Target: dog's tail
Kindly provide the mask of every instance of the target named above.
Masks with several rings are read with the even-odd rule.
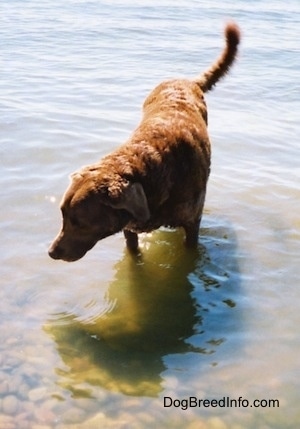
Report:
[[[225,28],[225,33],[226,45],[222,53],[215,63],[198,78],[197,77],[195,81],[200,87],[203,92],[206,92],[212,89],[214,85],[218,82],[218,80],[227,74],[237,55],[238,45],[240,41],[240,32],[239,28],[236,24],[232,22],[227,24]]]

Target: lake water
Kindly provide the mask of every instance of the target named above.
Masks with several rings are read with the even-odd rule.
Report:
[[[175,1],[35,0],[2,0],[0,7],[1,98],[0,103],[1,199],[0,336],[0,429],[185,428],[189,429],[296,428],[300,427],[299,290],[300,219],[299,74],[300,5],[298,0],[274,1]],[[122,234],[103,240],[81,260],[71,264],[50,260],[46,249],[60,228],[59,201],[69,182],[68,175],[83,165],[93,163],[125,141],[140,120],[142,103],[149,91],[162,80],[174,77],[194,77],[212,63],[223,47],[223,27],[228,18],[240,24],[243,37],[238,60],[229,75],[207,96],[209,127],[213,150],[212,169],[197,252],[190,253],[183,247],[181,231],[162,230],[141,237],[142,256],[137,261],[127,255]],[[186,409],[184,400],[191,397],[220,401]]]

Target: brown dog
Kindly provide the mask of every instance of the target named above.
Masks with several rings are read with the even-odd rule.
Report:
[[[151,231],[162,226],[183,227],[186,234],[186,244],[191,247],[196,246],[210,168],[210,143],[207,131],[207,111],[203,93],[212,89],[216,82],[227,73],[236,56],[240,35],[238,27],[232,23],[225,27],[226,45],[219,59],[196,80],[171,80],[162,83],[154,89],[146,99],[143,106],[143,117],[141,123],[127,142],[96,164],[85,167],[71,175],[71,184],[62,199],[61,208],[63,219],[62,229],[50,247],[49,254],[52,258],[68,261],[78,260],[100,240],[123,230],[128,248],[135,252],[138,247],[138,233]]]

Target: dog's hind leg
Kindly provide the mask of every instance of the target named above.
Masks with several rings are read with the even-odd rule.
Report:
[[[126,229],[123,230],[123,231],[126,241],[127,248],[132,252],[137,252],[138,248],[138,237],[137,233],[131,231]]]

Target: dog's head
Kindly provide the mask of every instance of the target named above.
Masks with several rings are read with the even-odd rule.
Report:
[[[145,222],[149,219],[150,215],[147,200],[142,185],[137,182],[132,182],[119,176],[101,174],[101,168],[93,166],[87,167],[71,175],[71,183],[64,195],[61,204],[61,209],[63,220],[61,230],[51,245],[48,252],[53,259],[61,259],[69,262],[77,260],[84,256],[98,241],[122,230],[130,221]]]

